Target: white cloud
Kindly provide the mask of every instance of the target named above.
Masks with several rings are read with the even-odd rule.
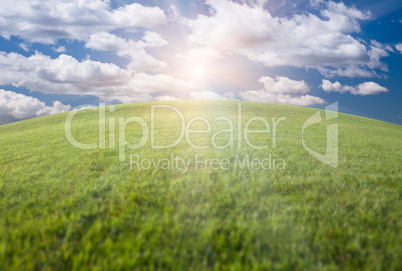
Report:
[[[398,50],[402,55],[402,43],[395,45],[396,50]]]
[[[352,86],[348,86],[346,85],[344,86],[337,81],[333,83],[332,83],[328,80],[322,80],[322,85],[320,86],[324,91],[329,92],[335,92],[344,93],[349,92],[355,95],[362,95],[360,96],[373,95],[388,92],[386,88],[381,86],[374,82],[367,82],[360,84],[356,87]]]
[[[67,52],[66,48],[64,46],[60,46],[58,47],[54,47],[53,50],[58,53],[62,53]]]
[[[393,48],[390,45],[386,44],[382,44],[379,42],[375,40],[371,40],[370,42],[374,47],[378,48],[383,49],[387,52],[394,52]]]
[[[19,46],[20,48],[27,52],[29,52],[30,51],[29,46],[29,45],[24,43],[20,43]]]
[[[36,42],[49,44],[53,44],[59,39],[68,39],[87,40],[88,36],[91,34],[103,31],[111,31],[123,28],[129,31],[134,31],[139,28],[150,28],[168,21],[163,11],[158,7],[148,7],[135,3],[124,6],[116,10],[110,10],[109,1],[95,0],[89,0],[85,1],[79,0],[68,1],[60,0],[56,0],[44,2],[40,0],[2,0],[0,3],[0,36],[7,38],[11,36],[16,36],[30,42]]]
[[[140,27],[145,28],[151,28],[157,25],[162,24],[167,22],[167,18],[163,11],[158,7],[146,7],[136,3],[132,3],[134,4],[127,5],[111,12],[112,21],[120,28],[124,28],[127,30],[132,30],[136,33],[136,29]]]
[[[326,102],[321,98],[309,95],[305,95],[294,97],[288,94],[274,93],[270,93],[263,90],[259,90],[257,91],[248,91],[240,94],[246,100],[251,101],[271,103],[286,104],[290,105],[305,106],[310,106],[320,104],[325,104]]]
[[[5,85],[10,84],[16,87],[25,87],[32,90],[44,93],[70,94],[81,95],[93,95],[105,100],[118,100],[123,102],[146,101],[153,100],[153,97],[161,93],[184,93],[196,87],[194,84],[162,74],[151,75],[144,73],[136,73],[130,70],[121,68],[114,64],[87,60],[80,62],[70,56],[62,54],[57,59],[52,59],[48,56],[37,53],[29,57],[25,57],[19,54],[13,53],[7,54],[0,51],[0,85]]]
[[[286,77],[280,77],[278,76],[274,79],[268,76],[264,77],[260,77],[259,82],[263,84],[266,91],[272,93],[306,93],[310,91],[310,87],[306,84],[304,80],[298,81],[292,80]]]
[[[85,105],[80,105],[76,107],[71,109],[71,111],[73,111],[84,110],[94,108],[98,106],[94,105],[87,104]]]
[[[162,47],[168,44],[166,40],[158,33],[150,31],[146,31],[145,34],[142,39],[145,43],[147,47]]]
[[[359,84],[357,87],[357,91],[354,93],[353,94],[365,96],[363,95],[374,95],[376,94],[388,92],[388,88],[387,90],[386,88],[381,86],[374,82],[364,82],[366,83]]]
[[[310,89],[307,84],[303,81],[297,81],[284,77],[277,77],[274,79],[270,77],[266,76],[260,78],[259,82],[263,84],[265,88],[258,90],[252,90],[240,93],[240,96],[245,100],[262,102],[275,103],[295,105],[302,106],[309,106],[318,104],[322,104],[326,103],[323,99],[314,96],[308,95],[296,95],[299,94],[304,94],[310,91]]]
[[[362,68],[356,65],[350,65],[349,67],[343,68],[330,68],[318,67],[317,69],[324,77],[331,78],[337,76],[354,78],[355,77],[372,77],[377,76],[377,73],[371,70],[368,70],[364,68]]]
[[[329,18],[333,17],[337,17],[337,15],[343,15],[348,18],[349,18],[364,20],[372,19],[370,18],[372,17],[370,12],[364,13],[360,11],[354,7],[348,7],[342,2],[338,3],[331,1],[325,2],[327,1],[320,0],[322,1],[315,1],[316,3],[315,7],[316,6],[322,6],[324,10],[321,10],[321,14],[326,17]],[[353,26],[356,27],[354,28],[361,29],[360,28],[357,24]],[[345,19],[343,18],[336,18],[339,19]]]
[[[105,32],[99,32],[90,36],[85,46],[88,48],[94,49],[100,51],[111,51],[116,52],[120,56],[130,58],[130,62],[127,67],[135,71],[159,71],[168,65],[164,62],[156,59],[146,52],[145,48],[150,47],[160,47],[168,44],[159,34],[152,32],[146,32],[141,41],[136,41],[123,38],[116,35]]]
[[[178,98],[168,95],[163,95],[165,96],[161,96],[155,97],[155,99],[153,100],[158,101],[166,101],[175,100],[179,100]]]
[[[350,91],[350,92],[354,90],[354,88],[347,86],[343,86],[337,81],[334,83],[332,83],[328,80],[322,80],[322,85],[320,86],[324,91],[329,92],[335,92],[344,93]]]
[[[139,49],[143,49],[149,47],[161,47],[167,45],[167,43],[160,34],[150,31],[146,31],[141,40],[137,41],[126,39],[110,33],[102,31],[91,35],[86,43],[85,47],[101,51],[114,51],[118,52],[122,56],[132,56],[136,54],[135,50]],[[131,52],[132,49],[135,52]]]
[[[310,13],[296,14],[289,18],[285,17],[274,17],[259,5],[251,6],[224,0],[207,0],[207,4],[211,7],[212,11],[209,16],[200,15],[194,20],[186,20],[192,32],[187,38],[192,46],[210,47],[222,54],[232,53],[245,56],[249,59],[269,67],[280,66],[289,66],[313,68],[317,69],[324,74],[338,75],[351,77],[362,76],[367,77],[376,75],[375,69],[386,70],[386,66],[380,62],[381,58],[388,55],[385,49],[374,45],[366,46],[363,41],[354,38],[350,35],[361,31],[359,21],[371,19],[371,14],[359,11],[355,8],[348,7],[341,3],[319,1],[315,4],[315,8],[320,10],[321,17]]]
[[[0,125],[20,120],[36,117],[59,113],[69,111],[72,107],[69,105],[64,105],[58,101],[55,101],[52,106],[46,106],[45,103],[35,98],[27,96],[10,91],[0,89]]]
[[[228,99],[216,93],[209,91],[200,91],[198,92],[194,92],[190,93],[190,95],[193,99],[200,100],[226,100]]]
[[[145,6],[136,3],[125,5],[113,10],[109,0],[56,0],[45,3],[41,0],[1,0],[0,5],[0,37],[16,36],[22,39],[21,48],[28,51],[28,44],[37,43],[53,44],[53,50],[61,55],[54,59],[37,52],[29,57],[14,53],[0,52],[0,85],[11,85],[45,93],[84,95],[94,95],[103,100],[125,102],[180,99],[228,99],[240,98],[248,100],[307,106],[326,103],[323,99],[309,95],[310,89],[304,80],[293,80],[286,77],[260,77],[261,89],[253,87],[257,73],[261,73],[261,64],[267,67],[288,66],[318,70],[325,77],[343,76],[348,77],[367,77],[380,76],[387,71],[387,65],[381,61],[395,49],[376,41],[367,41],[354,37],[361,31],[360,22],[372,18],[371,14],[333,1],[310,0],[314,13],[296,12],[286,17],[274,16],[264,7],[268,0],[206,0],[210,13],[191,19],[180,17],[175,7],[170,8],[169,20],[161,8]],[[112,63],[102,63],[88,59],[81,61],[65,54],[69,45],[59,46],[58,39],[77,40],[87,48],[98,51],[111,52],[129,60],[127,66],[121,67]],[[372,81],[353,87],[324,80],[322,86],[325,91],[350,92],[356,95],[369,95],[388,91]],[[211,91],[200,91],[213,85],[232,91],[221,95]],[[394,47],[402,53],[402,43]],[[186,80],[194,81],[197,85]]]

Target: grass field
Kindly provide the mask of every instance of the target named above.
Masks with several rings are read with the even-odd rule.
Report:
[[[242,127],[251,118],[257,116],[265,118],[272,124],[272,118],[287,117],[277,126],[276,147],[273,142],[273,134],[250,134],[249,139],[255,145],[269,144],[269,149],[259,150],[253,149],[242,139],[242,147],[238,148],[239,139],[235,133],[233,147],[220,150],[212,147],[202,150],[191,148],[185,139],[172,148],[161,150],[152,149],[150,140],[139,150],[126,149],[126,161],[119,161],[119,117],[141,116],[149,125],[151,104],[170,104],[180,109],[188,122],[193,116],[203,116],[212,122],[211,132],[228,129],[228,122],[212,120],[217,117],[231,117],[237,130],[238,103],[226,101],[178,101],[119,105],[113,113],[106,111],[106,148],[84,150],[73,147],[66,138],[64,128],[66,114],[53,115],[0,126],[0,270],[144,270],[169,269],[180,270],[402,270],[402,256],[402,126],[344,114],[337,119],[312,126],[306,130],[305,138],[307,146],[321,153],[325,153],[327,124],[335,123],[339,124],[339,167],[332,168],[313,158],[303,147],[301,133],[304,122],[318,110],[309,108],[248,102],[242,102]],[[196,168],[192,166],[185,172],[178,169],[141,170],[130,167],[130,156],[152,159],[170,159],[172,155],[190,160],[197,154],[204,159],[229,159],[229,169]],[[72,130],[75,139],[86,144],[98,142],[98,110],[80,110],[73,119]],[[155,139],[157,144],[170,144],[180,135],[180,123],[174,111],[162,109],[155,122]],[[235,168],[236,158],[265,159],[269,154],[286,162],[286,169],[271,169]],[[143,134],[138,124],[133,123],[127,126],[126,139],[133,144],[140,141]],[[211,145],[211,134],[192,134],[189,139],[196,145]],[[214,139],[221,146],[230,142],[229,133],[222,133]],[[256,121],[249,128],[264,129],[263,123]],[[205,129],[205,125],[199,120],[191,128]],[[116,131],[108,129],[113,119],[116,123]],[[114,147],[110,148],[111,142],[116,142]]]

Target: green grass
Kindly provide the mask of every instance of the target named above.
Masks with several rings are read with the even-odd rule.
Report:
[[[306,132],[306,144],[315,150],[325,152],[326,124],[339,123],[339,166],[334,169],[323,164],[308,154],[301,143],[302,125],[317,109],[279,105],[243,102],[242,126],[252,117],[259,116],[268,119],[286,117],[278,126],[277,147],[273,149],[271,135],[249,135],[254,145],[271,144],[267,150],[252,150],[243,141],[241,150],[237,148],[237,136],[234,142],[235,147],[222,150],[211,148],[199,151],[190,148],[185,139],[173,148],[165,150],[151,150],[150,141],[140,150],[127,150],[127,156],[137,154],[144,158],[170,158],[172,153],[183,158],[193,158],[195,153],[204,154],[206,158],[228,158],[232,163],[236,154],[253,158],[264,158],[270,153],[286,160],[286,170],[208,169],[190,170],[183,174],[177,170],[139,171],[130,169],[129,159],[125,162],[119,162],[118,141],[115,148],[80,150],[69,144],[64,133],[65,113],[0,126],[0,270],[153,270],[157,269],[218,270],[402,270],[402,240],[401,224],[402,210],[402,126],[344,114],[337,119],[310,127]],[[224,122],[213,123],[213,117],[228,116],[237,124],[237,102],[209,101],[154,102],[154,104],[172,104],[183,111],[187,121],[194,116],[203,116],[212,121],[214,131],[228,128]],[[75,117],[73,123],[73,136],[84,143],[98,142],[98,112],[93,110],[82,110]],[[167,111],[155,122],[157,144],[172,142],[179,134],[179,123],[176,115]],[[140,116],[149,123],[151,102],[117,106],[115,113],[107,113],[107,117],[123,117]],[[133,143],[138,142],[142,135],[138,125],[132,124],[127,127],[127,139]],[[211,135],[192,135],[190,140],[200,145],[210,143]],[[222,146],[229,141],[226,133],[216,138]],[[198,122],[192,128],[205,126]],[[109,133],[107,128],[107,146]]]

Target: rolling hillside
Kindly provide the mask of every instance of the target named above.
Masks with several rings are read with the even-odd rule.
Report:
[[[99,109],[78,110],[71,119],[71,136],[65,131],[67,113],[38,118],[0,126],[0,270],[131,270],[179,269],[192,270],[214,269],[219,270],[393,270],[402,269],[402,219],[402,127],[375,120],[343,114],[327,122],[321,109],[323,121],[304,130],[304,143],[319,154],[326,151],[327,125],[337,124],[339,136],[339,158],[337,167],[328,166],[311,156],[302,145],[302,132],[304,124],[318,109],[259,103],[230,101],[170,101],[166,102],[129,104]],[[67,138],[76,142],[88,149],[75,148]],[[104,109],[106,122],[98,121]],[[152,119],[152,105],[157,106]]]

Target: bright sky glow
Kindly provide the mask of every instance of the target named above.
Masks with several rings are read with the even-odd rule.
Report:
[[[176,1],[148,0],[136,1],[114,0],[110,1],[94,0],[54,1],[32,0],[2,0],[0,6],[0,124],[66,111],[83,104],[112,103],[123,103],[180,99],[234,99],[317,107],[321,108],[338,101],[342,112],[350,113],[402,124],[402,67],[402,2],[395,0],[369,1],[276,0],[198,0]]]

